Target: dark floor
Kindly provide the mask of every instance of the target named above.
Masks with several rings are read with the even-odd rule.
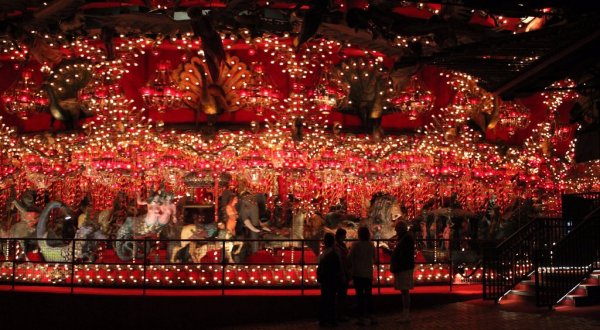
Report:
[[[0,329],[29,329],[40,326],[45,329],[147,329],[318,329],[317,316],[319,298],[317,289],[306,291],[304,296],[300,296],[297,290],[289,292],[282,290],[229,290],[223,297],[220,291],[157,291],[148,291],[144,297],[139,290],[84,290],[74,294],[57,293],[59,289],[40,292],[39,288],[18,288],[14,291],[0,288]],[[547,309],[525,308],[520,309],[516,306],[495,305],[481,300],[481,286],[455,286],[451,293],[448,286],[421,286],[414,290],[412,296],[413,307],[410,324],[396,323],[401,300],[397,292],[387,288],[375,297],[378,323],[375,327],[381,329],[556,329],[600,329],[600,319],[592,317],[600,315],[600,307],[573,314],[566,310],[551,311]],[[340,329],[360,328],[353,320],[339,324]]]
[[[376,317],[377,325],[358,326],[355,320],[340,323],[338,329],[361,329],[365,328],[384,329],[452,329],[458,330],[467,329],[501,329],[514,330],[525,329],[529,330],[536,329],[552,330],[557,329],[565,330],[570,329],[584,330],[589,329],[600,329],[600,320],[588,317],[566,315],[559,312],[537,313],[513,312],[504,310],[498,306],[490,305],[486,306],[478,301],[474,303],[467,301],[416,309],[411,312],[411,323],[397,323],[400,313],[381,313]],[[230,329],[300,329],[307,330],[320,328],[315,320],[306,320],[275,323],[269,323],[230,327]],[[600,315],[600,308],[596,308],[594,312]]]

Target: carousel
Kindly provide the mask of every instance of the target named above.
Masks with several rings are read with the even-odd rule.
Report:
[[[535,217],[560,214],[562,194],[596,190],[600,187],[598,163],[575,163],[575,135],[594,117],[585,110],[594,96],[579,87],[583,82],[566,76],[533,90],[502,88],[493,72],[515,73],[544,59],[541,46],[529,52],[509,53],[518,46],[526,50],[533,37],[560,48],[598,21],[561,8],[513,7],[509,4],[477,8],[422,2],[311,1],[125,1],[121,2],[62,0],[0,2],[0,171],[0,285],[222,288],[316,286],[316,266],[323,234],[344,227],[352,240],[359,226],[369,226],[378,251],[375,281],[381,286],[391,285],[389,244],[396,221],[407,221],[417,240],[416,283],[480,281],[481,248],[498,242]],[[558,21],[565,22],[569,38],[550,40]],[[582,112],[580,121],[573,120],[573,108]],[[497,49],[483,46],[500,43]]]

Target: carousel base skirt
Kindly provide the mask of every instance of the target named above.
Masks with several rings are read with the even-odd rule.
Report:
[[[46,329],[79,329],[90,328],[123,329],[159,328],[172,329],[194,328],[203,329],[234,329],[242,325],[251,328],[253,324],[273,324],[273,328],[279,328],[282,324],[305,320],[313,320],[317,322],[320,297],[318,289],[301,290],[259,289],[196,290],[165,290],[149,289],[145,291],[138,289],[90,288],[74,288],[73,292],[67,287],[29,286],[16,286],[13,291],[12,286],[2,285],[0,289],[1,329],[21,328],[32,329],[37,326]],[[411,309],[426,309],[445,304],[481,298],[482,285],[454,285],[451,292],[448,285],[416,286],[411,292]],[[401,306],[402,299],[398,291],[388,288],[382,288],[380,295],[375,288],[373,297],[376,314],[397,312]],[[350,288],[348,300],[351,306],[355,303],[354,290]]]
[[[70,287],[58,286],[16,285],[14,288],[10,285],[0,285],[0,292],[56,294],[93,295],[116,296],[139,296],[192,297],[205,297],[224,296],[232,297],[255,296],[267,297],[270,296],[291,297],[306,296],[316,296],[320,295],[320,289],[316,288],[312,288],[303,290],[297,289],[241,289],[231,288],[223,290],[219,289],[204,289],[200,290],[188,289],[152,289],[110,288],[96,288],[76,287],[72,289]],[[411,294],[416,295],[438,294],[454,296],[455,295],[480,295],[482,291],[482,284],[462,284],[450,286],[448,285],[420,285],[411,290]],[[379,290],[373,287],[372,295],[395,295],[400,292],[391,287],[383,287]],[[355,296],[354,290],[351,286],[348,291],[349,296]]]

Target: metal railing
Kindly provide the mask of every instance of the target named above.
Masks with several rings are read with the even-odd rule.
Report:
[[[590,274],[593,270],[594,264],[600,260],[600,208],[597,208],[587,216],[566,236],[549,249],[543,249],[536,252],[535,267],[536,297],[537,305],[550,307],[557,303]]]
[[[497,246],[485,248],[483,255],[483,298],[497,301],[518,283],[532,274],[535,270],[533,259],[535,251],[542,250],[547,250],[557,242],[566,234],[567,228],[564,222],[561,218],[536,218],[525,225],[512,235]]]
[[[305,288],[317,287],[316,270],[321,245],[319,240],[222,240],[218,239],[204,240],[171,240],[149,239],[110,240],[80,239],[67,242],[56,239],[0,239],[1,254],[0,259],[0,284],[15,286],[26,285],[62,286],[71,288],[86,287],[136,288],[142,289],[159,288],[217,289],[224,293],[226,289],[249,288],[277,288],[298,289],[304,292]],[[453,277],[453,259],[450,241],[441,239],[416,240],[417,253],[415,275],[423,283],[444,283],[451,286]],[[386,249],[390,240],[373,240],[377,252],[374,270],[374,286],[380,288],[393,285],[393,277],[389,270],[390,251]],[[63,244],[64,248],[49,258],[54,261],[45,261],[41,254],[28,254],[38,259],[26,260],[19,250],[21,244],[36,246],[43,240],[49,246]],[[117,241],[132,246],[131,260],[123,260],[116,255],[113,247]],[[80,243],[97,245],[97,251],[90,257],[82,257]],[[189,249],[185,257],[171,258],[174,248]],[[349,239],[348,246],[353,243]]]

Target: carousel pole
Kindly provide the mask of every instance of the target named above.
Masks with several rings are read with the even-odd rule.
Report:
[[[10,249],[11,245],[12,247],[12,283],[11,290],[13,291],[15,290],[16,278],[16,270],[17,264],[16,266],[17,260],[16,261],[17,255],[17,240],[13,239],[11,240],[9,237],[8,244],[9,242],[8,248]]]
[[[219,221],[219,216],[218,212],[219,208],[219,176],[214,173],[213,174],[213,178],[214,182],[213,189],[213,201],[215,205],[214,210],[214,221],[217,222]]]

